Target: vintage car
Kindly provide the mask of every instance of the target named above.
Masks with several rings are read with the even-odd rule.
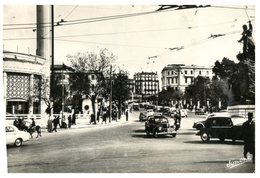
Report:
[[[149,116],[149,118],[145,123],[145,131],[147,135],[153,134],[154,137],[158,137],[158,135],[172,135],[174,137],[176,136],[176,132],[173,124],[171,124],[167,118],[161,115],[152,115],[154,116]]]
[[[147,121],[147,117],[153,115],[154,113],[154,111],[150,109],[147,110],[142,112],[140,112],[139,117],[139,121],[143,122],[141,121]]]
[[[6,143],[7,145],[12,144],[18,147],[22,145],[22,143],[29,140],[30,136],[30,134],[24,131],[22,131],[18,130],[18,128],[12,125],[7,125],[5,126],[6,136]]]
[[[194,122],[193,127],[194,128],[198,130],[199,130],[205,127],[205,124],[206,120],[201,120],[203,121]]]
[[[208,142],[209,140],[213,138],[217,138],[221,140],[219,141],[223,141],[226,139],[230,139],[233,141],[239,140],[243,140],[243,132],[242,123],[235,125],[233,123],[231,117],[227,116],[211,116],[207,118],[204,123],[204,127],[200,129],[200,130],[196,135],[200,136],[202,141],[204,142]]]
[[[199,109],[195,109],[195,115],[201,115],[205,114],[205,110],[202,108],[197,108]]]

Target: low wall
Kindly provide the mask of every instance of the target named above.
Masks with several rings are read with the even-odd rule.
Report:
[[[227,107],[228,113],[229,115],[234,116],[244,117],[247,118],[247,114],[248,112],[252,112],[253,113],[253,117],[255,117],[255,105],[236,105],[234,106],[229,106]]]

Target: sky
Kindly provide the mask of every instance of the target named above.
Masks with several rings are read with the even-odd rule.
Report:
[[[59,26],[55,28],[55,37],[63,36],[55,40],[55,64],[68,63],[66,56],[69,54],[73,55],[78,52],[97,51],[102,48],[106,48],[117,56],[116,64],[121,68],[128,71],[131,78],[135,72],[148,71],[158,72],[159,76],[164,66],[171,64],[180,64],[206,66],[214,66],[215,60],[221,60],[226,57],[237,62],[236,56],[242,49],[242,44],[237,42],[241,37],[242,29],[242,25],[251,20],[254,27],[255,11],[255,6],[245,4],[233,6],[224,4],[205,8],[190,9],[182,10],[171,10],[145,15],[88,23],[64,26]],[[56,21],[63,19],[67,21],[73,20],[134,13],[155,11],[160,7],[156,5],[78,5],[55,5],[54,12]],[[24,30],[3,30],[3,42],[4,50],[35,54],[36,43],[36,39],[18,40],[9,40],[15,38],[36,38],[36,33],[31,29]],[[32,23],[36,22],[36,5],[5,5],[3,8],[3,24]],[[215,38],[210,38],[211,35],[224,34],[226,35]],[[175,47],[183,47],[183,50],[168,50]],[[64,36],[81,35],[77,37],[65,37]]]

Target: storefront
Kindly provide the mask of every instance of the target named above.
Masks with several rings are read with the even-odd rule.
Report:
[[[45,112],[46,106],[41,96],[42,90],[41,82],[43,77],[48,77],[49,73],[49,63],[45,59],[40,57],[21,53],[17,53],[4,51],[3,62],[3,71],[4,93],[4,100],[6,108],[6,113],[13,115],[29,115],[42,114]]]

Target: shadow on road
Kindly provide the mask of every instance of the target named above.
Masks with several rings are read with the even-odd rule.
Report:
[[[174,138],[170,135],[160,135],[156,138],[152,135],[149,135],[149,136],[145,134],[135,134],[131,136],[137,138],[151,139],[161,139]]]
[[[134,130],[133,132],[134,134],[132,134],[132,137],[140,138],[149,139],[158,139],[156,138],[152,135],[153,134],[147,135],[143,129],[137,129],[139,130]],[[172,138],[172,136],[170,135],[158,135],[158,138]],[[135,134],[136,132],[138,134]]]
[[[177,135],[195,135],[197,133],[193,131],[194,132],[177,132]]]
[[[144,133],[146,132],[142,129],[137,129],[139,130],[134,130],[135,133]]]
[[[193,141],[184,141],[184,143],[200,144],[221,144],[236,145],[244,145],[244,144],[243,142],[239,142],[227,141],[214,140],[207,142],[203,142],[200,140],[195,140]]]

